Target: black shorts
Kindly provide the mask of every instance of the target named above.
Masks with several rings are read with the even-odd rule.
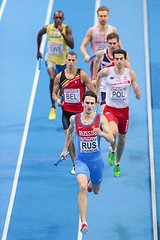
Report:
[[[106,104],[106,92],[101,92],[101,105]]]
[[[70,118],[72,115],[76,115],[77,113],[70,112],[62,111],[62,120],[63,128],[64,130],[68,129],[68,128],[70,124]]]

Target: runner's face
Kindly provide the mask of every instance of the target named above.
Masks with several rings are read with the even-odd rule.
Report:
[[[114,58],[115,66],[119,69],[123,68],[125,64],[125,59],[123,54],[115,54]]]
[[[109,39],[108,42],[109,48],[112,52],[118,48],[118,42],[116,38],[112,38],[114,39]]]
[[[59,25],[61,25],[64,19],[63,16],[63,14],[58,12],[55,12],[54,16],[53,20],[54,18],[54,23],[56,27]]]
[[[89,114],[93,112],[96,104],[95,102],[95,98],[90,96],[86,96],[83,103],[82,104],[84,108],[84,112],[87,114]]]
[[[77,60],[75,55],[68,55],[66,59],[66,68],[70,70],[74,69],[76,66]]]
[[[99,11],[98,14],[99,23],[102,25],[105,25],[107,22],[109,18],[108,13],[107,11]]]

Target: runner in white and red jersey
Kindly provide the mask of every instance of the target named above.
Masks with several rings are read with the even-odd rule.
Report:
[[[82,100],[84,109],[83,112],[74,116],[71,116],[70,121],[70,125],[68,129],[66,134],[66,138],[63,150],[60,156],[66,158],[69,144],[74,135],[74,130],[75,128],[76,146],[76,153],[75,164],[76,176],[79,186],[78,203],[79,209],[79,213],[81,220],[81,233],[88,233],[88,226],[86,217],[87,207],[87,197],[86,193],[88,189],[89,192],[93,191],[94,194],[98,194],[100,190],[101,183],[103,178],[104,160],[101,151],[101,143],[100,138],[103,137],[107,142],[114,143],[114,137],[109,127],[108,126],[108,122],[105,116],[95,113],[94,109],[97,103],[97,98],[96,94],[88,90],[83,96]]]
[[[108,157],[109,164],[112,165],[114,164],[114,176],[119,177],[120,175],[120,160],[124,149],[127,130],[128,130],[129,118],[129,99],[130,89],[131,85],[132,85],[136,98],[140,99],[141,95],[137,81],[135,72],[131,69],[125,68],[125,61],[128,54],[122,49],[118,49],[113,52],[113,56],[115,64],[115,67],[104,68],[98,73],[97,78],[97,84],[96,88],[98,93],[102,78],[106,76],[106,104],[103,113],[106,117],[108,121],[113,134],[115,136],[115,140],[114,144],[111,144],[111,150]],[[118,135],[118,141],[116,144],[116,138]]]
[[[73,52],[68,52],[66,56],[66,68],[58,74],[56,76],[54,82],[54,86],[53,93],[52,95],[54,100],[57,102],[58,106],[62,108],[62,120],[63,128],[65,133],[69,126],[69,120],[71,116],[81,112],[83,111],[82,101],[82,97],[86,90],[86,86],[90,91],[96,92],[96,90],[93,85],[87,74],[82,70],[77,68],[76,65],[77,61],[77,57],[76,53],[72,51]],[[71,142],[69,148],[70,155],[72,160],[73,166],[70,173],[75,174],[74,164],[75,152],[74,144],[75,143]],[[61,99],[59,98],[58,93],[60,89],[60,93]]]
[[[114,66],[113,51],[119,48],[119,35],[116,33],[111,33],[107,35],[108,48],[103,50],[98,50],[96,56],[93,67],[93,81],[92,81],[96,86],[96,80],[97,72],[104,68]],[[105,101],[106,95],[106,78],[104,77],[101,82],[100,88],[101,106],[102,111],[103,111],[104,105],[107,102]],[[127,53],[127,58],[125,62],[125,67],[131,68],[130,67],[130,66],[128,54]]]
[[[98,49],[106,49],[108,45],[107,40],[107,35],[113,32],[117,32],[116,28],[115,27],[110,25],[107,23],[109,18],[109,8],[105,6],[100,6],[97,10],[97,15],[99,22],[98,24],[88,29],[88,30],[85,37],[84,38],[80,47],[80,49],[84,57],[85,62],[89,62],[90,61],[90,57],[88,53],[87,52],[86,48],[89,42],[90,42],[91,46],[91,55],[92,57],[96,53]],[[93,77],[93,64],[94,60],[92,60],[90,64],[91,78]],[[120,45],[121,48],[121,43],[119,43]]]

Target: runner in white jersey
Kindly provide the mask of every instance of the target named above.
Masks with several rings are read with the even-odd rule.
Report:
[[[91,53],[92,55],[96,54],[97,50],[100,49],[106,49],[107,47],[107,35],[112,32],[117,32],[116,28],[112,26],[107,24],[109,17],[109,11],[108,7],[104,6],[102,6],[97,9],[97,17],[98,15],[99,24],[88,29],[88,30],[85,37],[84,38],[80,47],[80,49],[84,57],[84,59],[87,63],[88,62],[90,61],[90,57],[88,53],[87,52],[86,48],[89,42],[91,43]],[[92,59],[90,67],[91,73],[91,77],[92,79],[93,65],[93,60]],[[121,47],[121,42],[120,45]]]
[[[98,50],[96,54],[96,57],[94,61],[93,68],[93,78],[92,82],[95,86],[96,84],[96,80],[97,72],[104,68],[114,66],[113,51],[119,48],[119,35],[116,33],[113,32],[109,34],[108,33],[107,38],[108,48],[103,50]],[[102,78],[101,84],[100,87],[101,106],[102,112],[103,110],[105,105],[106,93],[106,78]],[[128,55],[127,53],[127,58],[125,62],[125,67],[130,68],[130,64]]]
[[[129,120],[129,100],[130,88],[132,85],[136,99],[140,99],[141,95],[137,81],[135,72],[131,69],[125,68],[125,62],[127,54],[123,49],[118,49],[113,52],[113,57],[115,65],[114,67],[104,68],[98,73],[97,78],[97,84],[96,89],[98,94],[102,78],[106,76],[106,104],[103,113],[106,117],[109,123],[109,125],[115,138],[114,144],[111,144],[110,151],[108,158],[109,165],[114,165],[114,176],[119,178],[120,174],[120,161],[124,148],[125,144],[126,134],[128,130]],[[116,142],[116,138],[118,135],[118,142]]]

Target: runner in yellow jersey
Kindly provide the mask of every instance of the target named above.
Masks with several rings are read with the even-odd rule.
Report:
[[[61,11],[56,11],[53,16],[54,22],[55,23],[44,26],[38,33],[37,38],[37,58],[42,58],[42,53],[41,55],[40,48],[43,34],[47,34],[47,51],[45,57],[45,59],[50,79],[50,86],[49,84],[51,103],[52,103],[52,107],[50,111],[49,118],[50,120],[54,120],[56,117],[56,109],[55,102],[52,98],[52,94],[54,83],[54,79],[57,73],[61,71],[66,67],[65,62],[67,53],[69,48],[73,49],[74,47],[74,40],[73,40],[71,28],[65,24],[63,24],[64,18],[64,13]]]

